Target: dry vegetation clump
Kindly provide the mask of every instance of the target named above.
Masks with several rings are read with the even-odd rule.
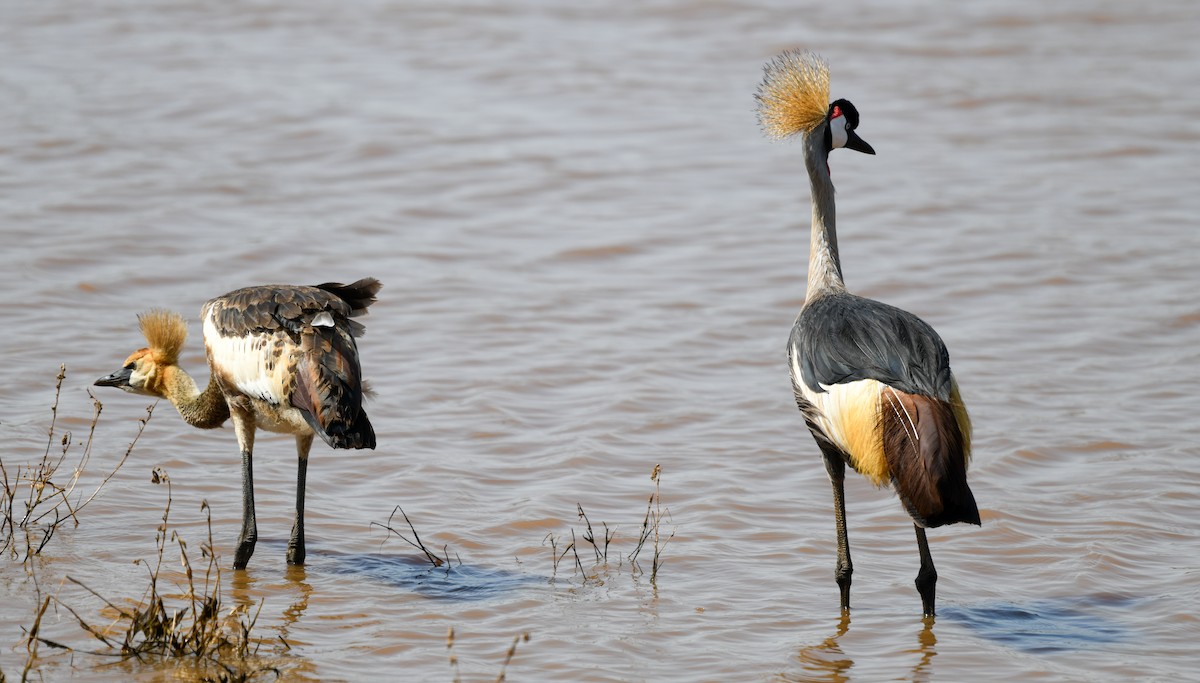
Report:
[[[165,471],[155,467],[151,482],[166,485],[168,493],[161,523],[156,530],[157,557],[153,566],[141,560],[135,563],[146,565],[150,580],[140,600],[131,606],[120,606],[68,575],[66,579],[102,601],[114,617],[107,626],[99,626],[89,621],[55,594],[40,601],[41,608],[28,636],[28,643],[126,660],[151,661],[175,660],[189,674],[187,678],[203,681],[251,681],[269,673],[279,677],[280,670],[264,663],[258,652],[262,641],[251,635],[263,603],[253,610],[247,605],[233,606],[222,615],[221,572],[212,541],[211,513],[205,500],[200,507],[206,515],[207,541],[200,546],[201,557],[206,559],[204,572],[198,578],[190,559],[186,542],[169,524],[171,505],[171,482]],[[83,630],[108,649],[82,650],[38,635],[40,616],[51,601],[71,614]],[[164,594],[161,576],[165,556],[171,547],[177,548],[183,575],[182,583],[173,587],[179,593]]]
[[[79,525],[81,511],[94,500],[108,482],[121,468],[134,448],[153,412],[153,405],[147,407],[145,417],[140,419],[136,434],[117,463],[89,493],[80,489],[80,481],[86,471],[92,456],[95,432],[103,406],[89,391],[93,412],[85,441],[77,441],[71,432],[58,430],[58,410],[62,384],[66,376],[66,366],[62,364],[56,378],[55,394],[45,448],[38,462],[12,465],[11,458],[8,465],[0,458],[0,554],[28,566],[29,561],[45,549],[57,530],[65,524]]]
[[[663,528],[664,520],[670,522],[670,510],[662,506],[661,491],[661,466],[656,464],[650,476],[656,487],[648,499],[647,508],[635,546],[625,558],[637,573],[643,573],[639,560],[639,556],[649,541],[653,550],[650,575],[650,583],[655,586],[658,572],[664,562],[663,555],[665,548],[675,534],[674,526],[668,531]],[[604,531],[602,542],[597,539],[591,522],[581,504],[577,504],[577,517],[585,523],[581,538],[593,548],[594,566],[607,566],[609,546],[616,536],[616,529],[610,529],[607,523],[601,521]],[[571,528],[571,540],[560,553],[557,539],[551,532],[544,538],[543,544],[549,543],[552,553],[552,567],[555,577],[561,562],[570,552],[573,556],[573,571],[579,571],[585,582],[589,579],[581,558],[574,528]]]

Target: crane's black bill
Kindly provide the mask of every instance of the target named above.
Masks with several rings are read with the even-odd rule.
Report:
[[[124,387],[129,386],[132,369],[127,368],[123,368],[107,376],[97,379],[93,385],[97,386]]]
[[[852,129],[847,132],[847,139],[845,148],[868,154],[874,155],[875,151],[869,144],[860,137]]]

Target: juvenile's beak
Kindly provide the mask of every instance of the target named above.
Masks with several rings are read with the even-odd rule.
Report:
[[[847,132],[847,139],[845,148],[873,155],[875,154],[875,150],[852,130]]]
[[[97,379],[94,384],[96,386],[108,386],[122,388],[129,386],[129,382],[131,375],[131,370],[127,368],[123,368],[105,377]]]

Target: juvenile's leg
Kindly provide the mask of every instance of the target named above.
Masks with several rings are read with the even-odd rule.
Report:
[[[243,520],[233,565],[234,569],[245,569],[254,551],[257,539],[253,482],[252,454],[254,442],[255,427],[252,415],[247,415],[241,411],[231,411],[231,415],[241,451],[242,467]]]
[[[315,435],[296,436],[298,459],[295,521],[288,546],[287,561],[289,565],[303,565],[306,555],[304,533],[304,518],[306,473],[309,452]]]

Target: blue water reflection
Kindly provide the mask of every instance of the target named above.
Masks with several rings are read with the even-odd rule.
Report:
[[[385,554],[365,555],[325,555],[332,568],[332,573],[340,575],[353,575],[433,599],[461,601],[485,600],[501,596],[530,585],[545,582],[544,578],[522,573],[459,563],[455,558],[451,566],[434,567],[426,560],[409,556]],[[309,566],[309,572],[313,573],[315,566]],[[328,566],[321,562],[320,567]]]
[[[1086,596],[1040,600],[1024,604],[1002,602],[972,606],[947,606],[939,609],[938,619],[960,623],[982,637],[1030,653],[1046,653],[1093,648],[1097,646],[1127,641],[1130,637],[1129,629],[1104,612],[1116,609],[1127,609],[1137,601],[1131,598],[1108,596]]]

